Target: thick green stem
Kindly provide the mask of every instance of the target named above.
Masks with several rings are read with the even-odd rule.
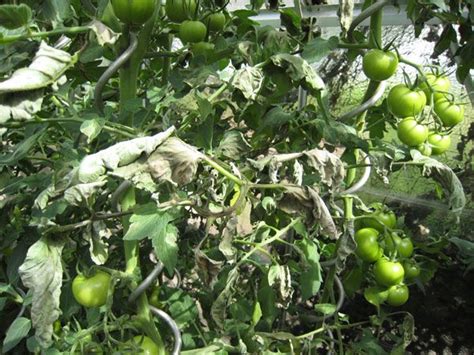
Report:
[[[24,40],[38,38],[44,38],[53,36],[66,35],[72,35],[87,32],[93,29],[89,26],[80,26],[76,27],[73,27],[57,29],[51,31],[31,33],[19,35],[10,36],[2,37],[0,39],[0,45],[14,42]]]
[[[149,46],[152,32],[155,21],[155,16],[153,16],[144,26],[138,35],[138,46],[128,62],[122,66],[119,73],[120,79],[120,114],[126,125],[133,126],[133,113],[125,111],[127,101],[137,98],[138,78],[141,64],[147,49]],[[128,34],[131,29],[125,29],[123,39],[119,44],[120,51],[121,51],[128,46]]]
[[[162,60],[162,70],[161,81],[161,85],[164,86],[168,83],[168,77],[170,69],[171,63],[171,59],[169,56],[165,56]],[[168,42],[166,45],[166,49],[169,53],[170,49],[171,51],[173,39],[174,35],[170,34],[168,36]]]

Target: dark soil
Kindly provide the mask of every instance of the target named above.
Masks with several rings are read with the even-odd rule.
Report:
[[[467,355],[474,354],[474,270],[463,276],[464,268],[460,265],[455,265],[448,269],[439,269],[432,280],[425,287],[424,292],[419,288],[415,286],[410,287],[410,298],[406,305],[392,311],[407,311],[413,315],[415,322],[415,336],[413,341],[407,349],[407,354],[434,355],[440,354],[447,355],[453,354],[460,355]],[[348,313],[352,322],[367,320],[369,316],[374,314],[374,308],[366,302],[362,295],[358,295],[353,299],[346,302],[341,312]],[[353,334],[348,337],[358,336]]]

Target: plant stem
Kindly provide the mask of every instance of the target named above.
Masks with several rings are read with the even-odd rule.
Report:
[[[234,182],[238,185],[241,186],[245,184],[245,182],[224,168],[209,157],[203,155],[203,158],[204,162],[205,162],[230,180]]]
[[[44,32],[40,32],[17,35],[12,36],[0,37],[0,45],[14,42],[24,40],[38,38],[44,38],[52,36],[63,35],[70,35],[82,33],[92,30],[92,27],[88,26],[78,26],[74,27],[62,28]]]

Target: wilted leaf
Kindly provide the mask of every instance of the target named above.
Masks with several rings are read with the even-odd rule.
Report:
[[[116,33],[108,27],[103,24],[103,23],[96,20],[94,20],[90,25],[92,29],[96,35],[97,41],[101,47],[107,44],[113,44],[118,40],[119,36],[120,35]]]
[[[316,169],[320,175],[323,183],[330,187],[334,190],[338,189],[342,184],[343,180],[345,176],[345,172],[343,164],[339,157],[334,154],[327,151],[327,150],[314,149],[303,153],[308,157],[309,165]]]
[[[246,66],[236,71],[232,81],[232,85],[236,88],[241,91],[245,98],[251,100],[255,100],[261,88],[263,83],[264,75],[262,69]]]
[[[52,84],[58,80],[70,67],[74,65],[76,58],[67,52],[53,48],[42,42],[40,47],[35,57],[29,67],[16,70],[10,78],[0,83],[0,94],[12,92],[19,92],[43,88]]]
[[[466,200],[463,187],[459,179],[453,171],[449,167],[435,159],[424,156],[416,150],[412,150],[411,153],[414,161],[423,165],[423,175],[431,177],[440,183],[449,195],[449,203],[451,211],[456,215],[459,216],[464,208],[466,203]]]
[[[317,192],[313,188],[307,187],[287,187],[286,191],[282,199],[278,203],[278,207],[287,213],[292,214],[296,214],[304,216],[308,224],[317,223],[321,229],[321,232],[331,238],[337,239],[339,235],[329,210],[324,202]]]
[[[149,170],[153,178],[157,180],[165,180],[170,182],[179,186],[188,184],[193,180],[197,170],[198,163],[202,159],[203,155],[195,148],[174,137],[171,137],[158,147],[155,152],[151,154],[148,160],[148,164]]]
[[[219,328],[223,328],[224,324],[227,314],[227,305],[235,291],[234,287],[239,278],[239,274],[237,268],[233,268],[229,273],[227,279],[226,286],[218,296],[214,302],[211,308],[211,315],[216,324]]]
[[[70,204],[74,206],[79,206],[88,205],[92,196],[102,187],[106,184],[106,181],[102,176],[99,181],[91,183],[83,184],[78,184],[71,187],[67,189],[64,193],[64,197],[66,201]]]
[[[354,0],[339,0],[339,5],[338,14],[341,27],[342,30],[344,34],[348,31],[352,22],[354,4]]]
[[[198,248],[195,252],[195,261],[200,273],[202,274],[205,283],[211,287],[213,286],[217,279],[216,279],[224,263],[221,261],[217,261],[210,258],[204,253],[200,250]]]
[[[270,59],[273,64],[284,69],[288,74],[294,82],[300,83],[303,87],[309,91],[314,94],[325,88],[325,84],[319,76],[309,64],[308,62],[301,58],[290,54],[283,53],[272,56]]]
[[[10,120],[23,121],[27,121],[32,119],[34,114],[40,111],[43,103],[44,95],[43,90],[35,90],[12,94],[6,94],[2,97],[0,97],[0,123],[5,123]]]
[[[61,256],[64,245],[64,243],[60,238],[53,240],[49,238],[43,237],[30,247],[25,260],[18,270],[23,284],[32,291],[32,297],[31,320],[36,332],[36,338],[41,346],[45,348],[49,347],[52,342],[53,326],[54,321],[57,320],[60,314],[59,302],[62,282],[62,261]]]
[[[108,252],[108,245],[107,240],[111,237],[112,233],[103,221],[95,221],[87,227],[83,234],[83,238],[87,240],[90,243],[89,246],[90,255],[93,262],[97,265],[103,265],[107,261],[109,253]]]
[[[83,183],[95,182],[101,176],[105,174],[107,170],[113,170],[121,166],[128,165],[136,160],[144,153],[148,156],[161,144],[171,136],[175,129],[173,126],[164,131],[157,134],[151,137],[142,137],[118,143],[110,147],[91,155],[86,156],[81,162],[77,174],[78,182]]]

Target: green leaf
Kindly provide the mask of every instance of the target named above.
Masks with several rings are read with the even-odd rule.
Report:
[[[83,122],[80,127],[80,131],[85,135],[87,136],[87,143],[90,144],[101,132],[105,124],[105,120],[101,118],[93,118],[95,119],[90,119]]]
[[[8,329],[4,340],[2,349],[3,353],[5,353],[14,348],[21,340],[27,336],[31,328],[31,320],[23,317],[20,317],[15,319]]]
[[[301,55],[307,62],[311,64],[317,62],[328,55],[331,51],[337,48],[339,40],[337,37],[333,36],[326,40],[320,37],[318,37],[312,40],[305,46],[303,51]]]
[[[449,11],[447,4],[446,5],[445,0],[427,0],[427,2],[432,4],[438,7],[440,10],[445,11]]]
[[[388,290],[385,289],[379,286],[371,286],[373,287],[369,287],[364,290],[364,296],[367,301],[377,307],[379,307],[387,298],[388,294]]]
[[[54,321],[58,319],[60,314],[59,302],[61,290],[63,269],[61,256],[64,245],[62,239],[58,237],[54,240],[43,237],[29,248],[26,259],[19,269],[20,276],[24,285],[32,291],[32,297],[31,320],[36,332],[36,338],[42,347],[46,348],[50,346],[52,342],[53,326]]]
[[[44,129],[38,131],[18,144],[13,152],[5,155],[0,156],[0,165],[9,165],[16,164],[19,160],[24,158],[30,151],[38,142],[41,138],[41,136],[45,133]]]
[[[321,268],[319,262],[319,258],[320,258],[317,246],[314,242],[307,238],[303,238],[297,245],[302,251],[305,257],[306,265],[302,266],[304,271],[301,272],[300,279],[301,297],[305,300],[315,295],[319,290],[321,286],[322,282]]]
[[[31,20],[32,16],[32,11],[30,7],[24,4],[18,5],[0,5],[0,25],[8,29],[14,29],[28,25]]]
[[[178,289],[172,293],[172,294],[164,303],[168,305],[170,314],[177,323],[180,328],[182,329],[192,322],[197,318],[198,314],[198,310],[194,301],[193,298],[188,295],[183,291]]]
[[[252,317],[252,325],[254,326],[258,323],[262,316],[262,310],[259,302],[257,301],[256,301],[253,308]]]
[[[168,224],[165,229],[165,230],[160,233],[156,233],[152,238],[152,243],[159,260],[162,261],[165,266],[170,274],[173,274],[177,262],[178,252],[177,240],[178,236],[178,230],[173,224]]]
[[[336,310],[336,306],[337,305],[324,303],[325,304],[316,304],[314,308],[315,308],[315,311],[324,315],[324,316],[333,315]]]
[[[345,291],[348,296],[351,297],[355,294],[355,292],[361,288],[362,283],[364,279],[364,274],[362,268],[359,266],[354,266],[347,274],[344,278],[343,282],[344,288]]]

